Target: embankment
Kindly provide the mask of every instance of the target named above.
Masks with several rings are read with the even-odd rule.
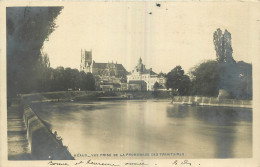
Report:
[[[207,97],[189,96],[177,96],[173,97],[173,103],[188,104],[193,105],[210,106],[217,106],[234,107],[239,107],[252,108],[252,101],[250,100],[244,100],[228,99],[224,99],[213,97]]]
[[[70,101],[81,101],[85,102],[88,101],[111,100],[118,100],[129,99],[130,96],[132,100],[139,99],[171,99],[171,93],[167,91],[125,91],[113,92],[93,91],[63,91],[59,92],[50,92],[42,93],[28,94],[22,95],[23,100],[29,103],[37,102]],[[209,105],[214,106],[224,106],[239,107],[243,107],[252,108],[252,100],[244,100],[228,99],[224,99],[213,97],[188,96],[173,96],[173,102],[176,103],[207,106]]]
[[[66,101],[91,101],[106,100],[110,100],[108,99],[114,100],[127,99],[127,95],[131,95],[132,99],[151,99],[155,98],[162,99],[170,99],[171,97],[169,93],[170,92],[164,91],[130,91],[132,92],[126,91],[113,92],[93,91],[62,91],[58,92],[50,92],[42,93],[26,94],[22,95],[23,100],[27,102],[27,103],[36,102]]]
[[[23,116],[25,123],[25,124],[27,131],[27,136],[31,153],[32,159],[41,160],[72,160],[74,159],[68,151],[66,146],[63,146],[62,141],[57,139],[57,138],[44,124],[31,108],[27,105],[25,105],[24,108],[24,112]]]

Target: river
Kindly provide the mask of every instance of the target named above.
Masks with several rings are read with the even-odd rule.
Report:
[[[53,131],[57,131],[58,135],[62,137],[64,145],[68,146],[69,150],[72,155],[80,153],[84,155],[75,158],[78,159],[87,159],[83,156],[94,154],[105,154],[132,155],[134,153],[149,153],[151,159],[151,155],[159,156],[155,153],[172,153],[171,155],[159,157],[162,158],[245,158],[252,157],[252,109],[224,107],[209,107],[172,104],[168,101],[146,100],[127,100],[125,101],[105,101],[82,103],[70,102],[44,103],[34,104],[32,107],[39,117],[47,123]]]

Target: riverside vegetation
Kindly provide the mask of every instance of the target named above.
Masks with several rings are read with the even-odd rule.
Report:
[[[43,43],[56,28],[55,19],[62,12],[62,7],[41,7],[37,8],[23,7],[18,9],[8,8],[7,13],[7,91],[8,97],[14,97],[18,94],[22,94],[40,92],[49,92],[73,90],[96,90],[94,76],[90,73],[79,72],[77,69],[58,67],[54,69],[50,67],[50,62],[47,54],[42,52]],[[216,52],[216,60],[209,60],[201,63],[193,67],[190,71],[185,73],[181,66],[176,66],[169,72],[164,74],[167,79],[166,87],[172,90],[175,94],[183,96],[191,95],[208,96],[212,97],[217,96],[220,89],[224,89],[230,94],[230,98],[241,99],[252,99],[252,64],[246,63],[242,61],[235,61],[232,55],[233,51],[231,43],[231,33],[226,30],[223,33],[221,29],[217,29],[213,34],[213,41]],[[154,89],[155,91],[162,86],[155,82]]]

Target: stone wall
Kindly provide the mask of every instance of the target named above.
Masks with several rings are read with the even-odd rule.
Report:
[[[171,93],[167,91],[113,91],[109,92],[99,91],[61,91],[59,92],[49,92],[43,93],[25,94],[21,95],[23,100],[24,101],[29,104],[29,103],[36,102],[56,102],[61,101],[59,102],[65,101],[63,102],[70,101],[94,101],[98,100],[99,97],[120,96],[124,96],[128,94],[131,94],[134,98],[135,99],[150,99],[154,98],[163,99],[170,99],[171,97]]]
[[[190,96],[176,96],[174,97],[173,98],[173,103],[189,104],[193,105],[218,106],[224,106],[239,107],[243,107],[252,108],[252,100],[243,100],[229,99],[225,99],[212,97],[208,97]]]
[[[74,159],[71,155],[67,149],[67,147],[62,145],[62,142],[58,140],[55,136],[43,123],[30,107],[28,105],[24,107],[24,112],[23,116],[27,130],[27,136],[31,153],[32,159],[41,160],[70,160]]]

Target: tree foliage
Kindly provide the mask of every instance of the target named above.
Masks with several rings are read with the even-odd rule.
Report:
[[[48,36],[55,30],[56,26],[55,20],[62,10],[62,7],[8,7],[6,11],[7,22],[6,26],[7,30],[7,90],[9,97],[21,93],[27,93],[49,91],[58,91],[71,89],[74,90],[95,90],[95,81],[93,75],[80,72],[76,69],[59,67],[55,69],[50,68],[50,62],[47,54],[41,51],[45,40],[48,40]]]
[[[212,96],[218,96],[219,90],[222,89],[228,92],[232,98],[243,99],[252,99],[252,65],[244,62],[238,62],[238,63],[234,60],[232,55],[233,51],[231,44],[231,33],[226,30],[223,32],[218,28],[213,35],[213,40],[216,52],[216,60],[212,60],[206,61],[192,68],[190,72],[191,81],[188,75],[184,75],[184,71],[181,66],[177,66],[166,75],[167,80],[166,85],[167,89],[171,88],[173,92],[177,92],[181,95],[189,95]]]
[[[218,68],[218,62],[216,61],[207,61],[200,64],[194,68],[193,69],[191,72],[192,80],[192,89],[191,94],[197,95],[208,96],[217,96],[218,94],[220,78],[220,74]]]
[[[218,88],[226,90],[233,98],[250,98],[252,95],[252,90],[250,84],[245,84],[250,82],[252,86],[252,84],[251,79],[252,81],[252,74],[250,75],[246,75],[248,77],[244,77],[246,72],[240,69],[242,67],[249,67],[245,69],[250,72],[250,65],[250,64],[245,63],[239,64],[234,60],[232,55],[233,51],[231,44],[231,33],[226,30],[225,30],[224,34],[220,29],[218,29],[214,32],[213,39],[214,43],[217,57],[218,65],[217,63],[219,75],[219,83]],[[248,79],[246,83],[245,78]],[[252,70],[252,65],[251,68]]]
[[[55,19],[60,13],[63,7],[8,7],[6,10],[6,16],[7,22],[6,26],[7,30],[7,82],[8,96],[12,96],[18,93],[28,93],[32,92],[37,91],[44,86],[40,84],[44,84],[41,80],[43,72],[43,65],[45,65],[45,68],[49,67],[48,61],[46,56],[42,56],[41,49],[44,42],[48,37],[56,28]]]
[[[169,72],[166,76],[167,79],[166,84],[167,89],[171,88],[173,92],[174,91],[178,91],[179,95],[188,95],[189,93],[190,88],[190,84],[191,84],[189,76],[185,75],[184,72],[184,71],[181,66],[177,66]]]
[[[153,84],[153,88],[156,92],[160,87],[160,84],[157,82],[155,82],[154,86]]]
[[[252,99],[252,64],[246,63],[242,61],[238,61],[240,62],[237,62],[237,66],[239,73],[239,79],[240,81],[238,86],[238,90],[240,91],[238,99]]]
[[[217,61],[221,63],[226,62],[235,62],[232,55],[233,51],[231,44],[231,33],[226,30],[224,31],[226,32],[222,33],[222,30],[218,28],[214,33],[213,36],[213,40],[216,52]]]
[[[48,89],[43,90],[46,91],[58,91],[77,90],[95,90],[95,80],[92,74],[90,73],[86,73],[82,71],[80,73],[77,69],[65,68],[64,70],[64,67],[58,67],[55,69],[50,68],[49,78],[50,78],[47,82]]]
[[[229,93],[231,98],[242,99],[252,99],[252,65],[244,62],[232,63],[220,63],[217,61],[211,60],[202,63],[195,67],[191,71],[192,85],[192,89],[191,94],[195,95],[210,96],[217,96],[220,89],[224,89]]]

